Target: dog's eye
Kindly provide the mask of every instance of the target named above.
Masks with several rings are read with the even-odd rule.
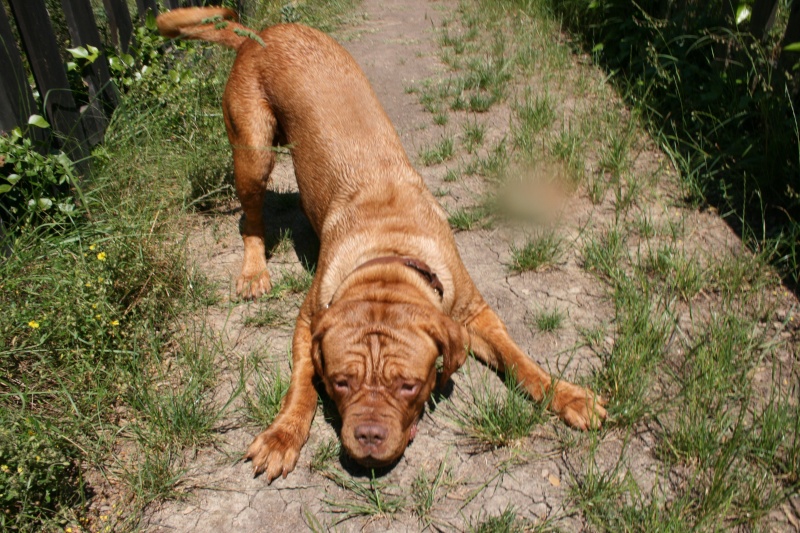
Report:
[[[345,393],[349,391],[349,382],[345,379],[338,379],[333,382],[333,386],[335,391],[341,393]]]
[[[403,382],[400,387],[400,391],[401,395],[406,396],[415,396],[419,388],[419,384],[415,382]]]

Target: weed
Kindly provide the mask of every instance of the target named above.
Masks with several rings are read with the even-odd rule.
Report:
[[[470,397],[464,406],[456,409],[453,416],[456,423],[479,449],[492,449],[511,445],[528,436],[535,427],[546,419],[545,406],[547,402],[534,404],[522,386],[518,383],[513,369],[507,369],[505,377],[505,394],[499,394],[491,389],[486,374],[474,380],[470,374]]]
[[[529,520],[519,517],[514,506],[509,504],[500,515],[494,516],[486,517],[476,524],[470,524],[467,530],[471,533],[520,533],[534,531],[546,531],[545,526],[539,527],[535,527]]]
[[[485,124],[477,122],[477,120],[472,121],[468,120],[463,124],[463,144],[468,153],[473,153],[477,147],[480,147],[483,143],[485,138],[486,130]]]
[[[493,221],[486,207],[482,206],[458,209],[451,213],[447,220],[453,229],[460,231],[468,231],[477,228],[485,229],[490,227]]]
[[[432,147],[425,149],[420,152],[420,161],[426,166],[430,166],[442,163],[451,159],[455,154],[455,147],[453,137],[447,137],[442,139],[439,143]]]
[[[585,172],[584,151],[585,140],[581,135],[575,132],[571,129],[562,129],[559,134],[551,144],[550,151],[552,156],[566,163],[576,183],[582,181]]]
[[[244,323],[245,326],[260,327],[274,327],[286,324],[288,322],[284,312],[269,305],[267,305],[258,310],[256,314],[245,318]]]
[[[272,288],[265,298],[269,300],[283,299],[288,294],[305,294],[310,288],[313,281],[314,273],[312,269],[304,268],[297,272],[284,270],[281,277],[278,282],[274,283]]]
[[[528,239],[524,246],[520,247],[513,245],[511,247],[511,261],[509,265],[510,270],[517,273],[540,270],[554,265],[560,259],[563,252],[563,241],[553,230],[542,232],[538,235]]]
[[[245,403],[245,413],[249,420],[259,427],[266,427],[270,425],[280,410],[281,402],[289,387],[290,377],[284,375],[279,364],[275,362],[269,362],[256,358],[252,358],[242,361],[240,371],[240,385],[245,391],[244,395]],[[253,382],[252,392],[248,391],[245,385],[252,375]],[[250,365],[249,369],[244,365]]]
[[[448,168],[443,178],[443,182],[450,183],[458,181],[461,177],[461,172],[458,167]]]
[[[539,330],[543,332],[552,332],[561,328],[565,317],[565,314],[557,308],[550,310],[543,309],[534,314],[534,323]]]
[[[377,480],[373,474],[369,481],[365,482],[357,481],[348,475],[335,468],[328,468],[322,473],[342,488],[350,492],[356,497],[358,501],[339,501],[328,498],[323,500],[329,507],[331,512],[343,515],[342,521],[358,516],[379,517],[389,518],[402,510],[405,504],[405,499],[401,496],[394,496],[389,491],[392,487],[381,481]]]
[[[341,451],[341,445],[338,438],[331,438],[320,444],[315,451],[310,462],[309,467],[312,472],[323,473],[332,468],[331,464],[334,459],[340,455]]]
[[[443,126],[447,124],[449,120],[449,118],[446,112],[439,112],[435,113],[433,118],[434,124],[438,125]]]
[[[552,124],[555,118],[555,113],[552,102],[547,94],[540,96],[533,96],[529,90],[522,101],[518,101],[513,107],[517,119],[512,123],[512,135],[515,146],[522,151],[524,157],[531,159],[537,157],[537,135]]]
[[[625,236],[615,227],[604,234],[600,240],[592,236],[586,243],[583,250],[584,268],[588,270],[593,270],[613,280],[618,280],[625,276],[621,261],[626,253],[625,244]]]
[[[446,492],[453,483],[452,474],[446,463],[446,460],[442,460],[435,474],[431,480],[428,473],[425,469],[421,469],[412,482],[411,489],[411,497],[413,504],[413,511],[427,527],[432,521],[430,515],[434,505],[445,496]],[[439,493],[440,489],[445,489],[445,494]]]

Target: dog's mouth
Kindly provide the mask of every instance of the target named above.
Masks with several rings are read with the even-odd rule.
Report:
[[[414,439],[418,432],[418,426],[419,418],[409,426],[407,430],[393,436],[390,429],[382,426],[367,424],[356,425],[352,432],[352,437],[343,435],[342,443],[347,454],[356,462],[362,466],[369,468],[381,468],[391,466],[401,458],[407,447]]]

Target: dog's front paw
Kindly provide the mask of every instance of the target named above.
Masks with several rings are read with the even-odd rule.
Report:
[[[244,459],[252,461],[255,476],[264,473],[269,484],[279,476],[285,477],[295,468],[304,441],[295,434],[282,428],[278,424],[274,424],[257,436],[249,447]]]
[[[271,287],[271,282],[269,274],[265,268],[254,274],[248,274],[243,271],[237,280],[236,287],[237,295],[243,299],[256,299],[270,291]]]
[[[605,401],[588,389],[566,382],[562,381],[557,383],[551,406],[552,410],[556,412],[561,419],[571,426],[582,430],[597,429],[602,425],[602,421],[607,418],[607,412],[604,407]]]

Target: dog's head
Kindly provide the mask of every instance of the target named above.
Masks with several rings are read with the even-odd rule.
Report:
[[[399,458],[416,432],[416,425],[437,381],[437,358],[442,356],[440,383],[444,384],[466,359],[467,330],[431,305],[354,300],[337,303],[317,315],[312,323],[312,356],[316,372],[321,378],[328,393],[336,404],[342,419],[341,439],[346,452],[361,465],[371,467],[387,466]]]

